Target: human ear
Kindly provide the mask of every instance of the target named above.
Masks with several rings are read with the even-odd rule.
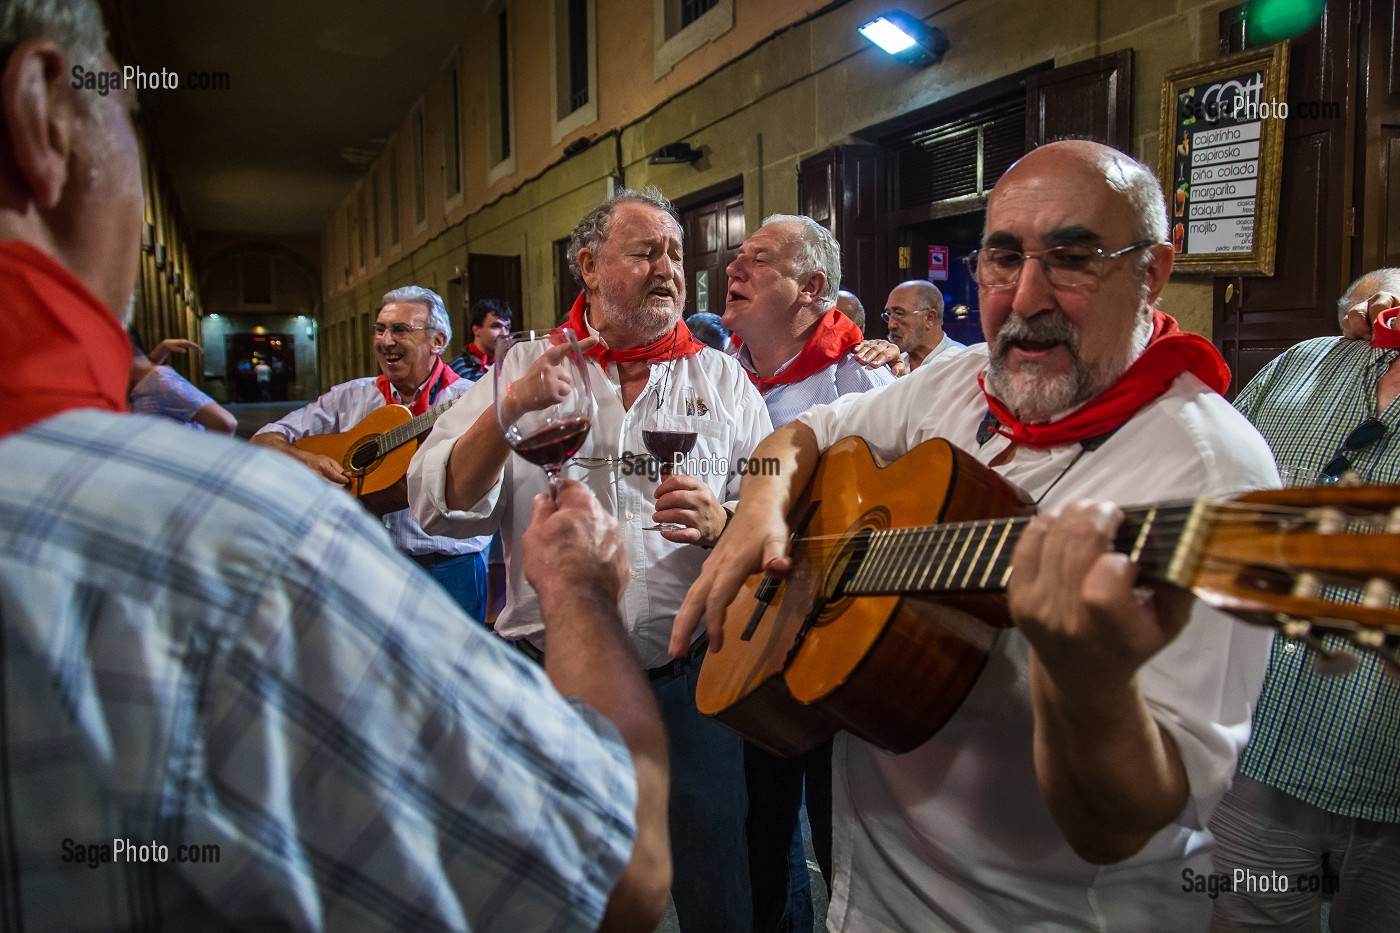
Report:
[[[0,77],[0,105],[3,109],[9,154],[26,185],[33,201],[40,210],[50,210],[60,202],[66,185],[73,139],[79,115],[73,90],[65,78],[65,57],[60,47],[50,39],[36,38],[21,43],[12,53]]]

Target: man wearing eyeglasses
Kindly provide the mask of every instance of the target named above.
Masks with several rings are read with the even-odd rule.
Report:
[[[1153,307],[1173,267],[1163,193],[1151,169],[1104,145],[1073,140],[1037,148],[1007,171],[990,196],[983,246],[973,261],[987,345],[940,357],[883,390],[816,407],[767,438],[755,455],[778,458],[779,476],[745,477],[735,518],[676,617],[674,652],[704,617],[714,651],[724,651],[723,610],[750,572],[790,570],[786,508],[811,475],[820,452],[844,436],[861,435],[881,458],[898,457],[929,438],[943,437],[1024,490],[1040,509],[1015,548],[1007,598],[1014,628],[1000,630],[977,683],[942,730],[908,754],[890,755],[848,735],[838,735],[833,758],[836,875],[828,922],[833,931],[1093,929],[1176,932],[1206,928],[1211,901],[1182,886],[1188,872],[1211,874],[1209,815],[1226,787],[1248,726],[1267,656],[1268,630],[1243,625],[1174,591],[1138,590],[1137,567],[1110,548],[1124,505],[1234,494],[1279,482],[1266,444],[1222,396],[1229,372],[1209,341],[1184,333]]]
[[[1285,892],[1226,891],[1216,900],[1213,930],[1318,930],[1324,889],[1332,894],[1331,929],[1353,931],[1393,931],[1400,907],[1400,685],[1377,656],[1352,649],[1343,640],[1326,637],[1323,657],[1303,643],[1276,638],[1249,743],[1241,757],[1238,776],[1214,818],[1217,870],[1224,872],[1267,865],[1295,880]],[[1352,474],[1366,483],[1400,483],[1400,330],[1396,329],[1400,290],[1400,268],[1368,272],[1351,285],[1338,302],[1339,323],[1346,336],[1318,338],[1294,345],[1268,364],[1237,397],[1235,405],[1261,431],[1290,483],[1327,482]]]
[[[888,323],[889,338],[900,350],[907,371],[912,371],[948,351],[963,348],[964,344],[954,340],[944,332],[942,325],[944,302],[940,289],[929,281],[911,280],[896,286],[889,295],[881,318]]]
[[[293,446],[306,436],[349,432],[372,412],[390,404],[404,405],[415,415],[464,393],[473,383],[460,378],[440,358],[451,337],[451,327],[442,299],[433,291],[417,286],[405,286],[385,294],[373,326],[374,348],[382,375],[354,379],[331,388],[315,401],[260,429],[250,441],[296,458],[330,484],[347,486],[351,478],[336,459]],[[475,620],[486,620],[487,572],[483,551],[490,543],[489,536],[462,538],[427,534],[408,508],[406,482],[401,482],[366,501],[366,505],[381,518],[398,548],[426,570]]]

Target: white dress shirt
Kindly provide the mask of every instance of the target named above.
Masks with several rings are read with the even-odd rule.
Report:
[[[891,755],[844,734],[838,738],[834,759],[836,876],[829,916],[832,930],[890,931],[1062,929],[1177,933],[1206,926],[1213,901],[1183,888],[1183,870],[1210,873],[1212,840],[1205,824],[1230,781],[1238,754],[1246,741],[1272,634],[1197,603],[1186,630],[1138,671],[1138,680],[1150,710],[1178,745],[1190,784],[1189,801],[1177,821],[1158,832],[1139,853],[1115,865],[1089,865],[1070,849],[1045,804],[1034,774],[1027,641],[1015,628],[1002,631],[980,678],[950,722],[925,744],[905,755]],[[1222,497],[1278,484],[1273,459],[1259,434],[1223,399],[1187,373],[1102,445],[1072,465],[1080,444],[1040,450],[1023,447],[997,472],[1037,498],[1048,489],[1042,508],[1081,498],[1107,499],[1125,505],[1204,496]],[[977,432],[987,409],[975,377],[986,364],[985,344],[925,365],[880,393],[849,396],[800,416],[824,449],[845,435],[861,435],[880,456],[897,457],[925,440],[942,436],[988,464],[1011,443],[998,434],[979,446]]]
[[[616,364],[604,368],[588,356],[588,377],[598,407],[588,438],[563,475],[583,481],[620,523],[631,571],[621,607],[627,629],[646,669],[669,662],[667,648],[675,615],[691,583],[696,579],[708,551],[697,546],[674,543],[645,527],[652,525],[657,476],[644,470],[647,454],[642,440],[641,405],[624,411]],[[423,527],[433,534],[481,535],[501,529],[508,573],[507,603],[496,623],[495,632],[508,639],[524,638],[544,649],[544,629],[535,593],[525,580],[521,562],[512,558],[532,515],[532,497],[549,489],[543,469],[512,453],[500,481],[467,510],[451,510],[446,505],[446,467],[454,443],[494,402],[494,380],[482,379],[439,420],[412,462],[409,473],[410,505]],[[667,377],[674,386],[694,388],[713,415],[699,426],[699,440],[688,456],[721,503],[736,500],[741,468],[757,443],[772,430],[763,401],[738,363],[720,351],[706,348],[696,354],[651,365],[648,389]],[[505,368],[498,378],[516,379],[545,348],[533,345],[533,352],[511,351],[495,365]]]

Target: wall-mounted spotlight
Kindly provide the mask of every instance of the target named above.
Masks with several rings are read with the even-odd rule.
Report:
[[[670,164],[692,164],[703,157],[703,151],[685,142],[679,142],[663,146],[650,156],[649,163],[653,165]]]
[[[859,27],[858,31],[867,39],[895,58],[917,68],[939,63],[950,47],[950,42],[942,30],[928,25],[911,15],[898,11],[892,11],[876,18]]]

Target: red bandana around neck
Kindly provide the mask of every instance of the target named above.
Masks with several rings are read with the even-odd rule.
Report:
[[[467,344],[467,351],[481,363],[485,368],[494,364],[494,356],[488,356],[472,342]]]
[[[1370,344],[1372,348],[1393,349],[1400,349],[1400,308],[1391,308],[1380,313],[1373,323],[1373,332]]]
[[[793,360],[781,371],[768,378],[762,378],[747,370],[750,379],[763,395],[777,386],[800,382],[833,364],[846,352],[864,339],[861,330],[834,305],[818,322],[816,329]]]
[[[622,363],[641,361],[656,362],[680,358],[699,353],[706,345],[695,339],[684,322],[680,320],[673,328],[657,340],[644,346],[622,350],[615,350],[604,347],[601,342],[585,352],[606,367],[610,361]],[[581,293],[571,308],[566,322],[551,332],[551,336],[562,337],[564,330],[572,330],[579,341],[587,338],[590,334],[585,318],[587,304],[586,295]]]
[[[71,409],[96,408],[117,412],[126,411],[132,352],[130,340],[114,315],[78,278],[48,255],[23,241],[0,241],[0,291],[5,306],[0,316],[0,338],[7,347],[24,347],[24,352],[12,354],[0,370],[0,435],[18,431],[47,418]]]
[[[1182,372],[1191,372],[1212,390],[1223,395],[1229,385],[1230,370],[1214,344],[1202,337],[1181,331],[1174,318],[1154,308],[1153,332],[1146,349],[1113,386],[1058,421],[1045,424],[1023,424],[997,399],[985,391],[982,372],[977,376],[990,412],[999,424],[992,426],[993,430],[1017,443],[1040,449],[1051,448],[1102,436],[1122,426],[1143,407],[1164,393]]]
[[[414,416],[423,414],[441,389],[457,381],[460,377],[442,362],[441,356],[437,356],[428,378],[421,386],[416,399],[412,404],[406,406]],[[387,405],[405,404],[395,399],[387,376],[382,373],[376,380],[376,385]]]

